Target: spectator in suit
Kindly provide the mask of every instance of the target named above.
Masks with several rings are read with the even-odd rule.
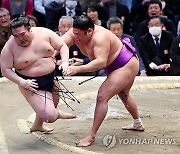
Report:
[[[101,0],[101,3],[100,3],[106,11],[107,13],[107,17],[106,21],[107,20],[111,17],[116,16],[120,18],[122,21],[123,19],[124,25],[124,32],[127,34],[129,34],[130,30],[130,22],[129,17],[130,19],[130,14],[128,9],[127,6],[120,4],[118,0]]]
[[[0,8],[0,54],[1,56],[1,51],[5,44],[8,40],[11,34],[11,32],[9,26],[11,21],[9,12],[8,10],[4,8]],[[2,77],[1,70],[0,71],[0,77]],[[1,69],[1,64],[0,66]],[[0,62],[1,63],[1,59]]]
[[[137,48],[135,40],[132,36],[128,35],[123,32],[123,22],[120,18],[116,17],[112,17],[108,20],[107,25],[108,29],[116,35],[119,39],[123,40],[125,38],[129,38],[131,42],[132,45],[136,48],[138,57],[140,62],[140,69],[138,75],[142,76],[146,76],[146,70],[142,59]]]
[[[167,18],[162,16],[162,5],[160,1],[158,0],[151,0],[148,5],[148,13],[149,17],[156,16],[157,16],[161,17],[161,21],[163,25],[163,29],[169,31],[171,31],[175,37],[177,35],[176,30],[176,28],[174,24],[171,20]],[[147,19],[143,21],[142,21],[139,26],[139,27],[134,36],[135,39],[137,43],[137,47],[138,45],[139,47],[138,43],[141,41],[139,40],[141,36],[142,36],[148,32],[148,19]]]
[[[180,76],[180,35],[178,35],[175,39],[171,47],[170,58],[171,58],[170,61],[170,71],[171,75],[178,76]]]
[[[64,0],[34,0],[34,9],[33,14],[37,19],[39,22],[41,27],[46,27],[46,12],[45,7],[52,2],[54,2],[56,4],[55,8],[59,7],[59,5],[61,6],[64,2]]]
[[[16,17],[20,15],[32,15],[33,13],[33,8],[34,8],[33,4],[33,0],[25,0],[27,1],[23,0],[2,0],[2,7],[7,8],[5,9],[9,10],[10,14],[12,18]]]
[[[163,26],[161,20],[161,18],[157,16],[153,16],[149,18],[148,22],[148,26],[149,32],[148,32],[143,36],[140,38],[139,47],[139,51],[144,62],[148,76],[161,76],[170,75],[170,70],[169,72],[170,66],[170,48],[173,42],[174,38],[174,37],[171,32],[170,32],[163,30]]]
[[[76,15],[78,16],[82,14],[82,10],[79,8],[77,6],[78,3],[77,0],[67,0],[62,3],[62,4],[58,6],[56,2],[52,2],[48,4],[45,8],[47,17],[47,26],[46,24],[47,28],[48,28],[54,31],[57,30],[59,22],[59,19],[63,16],[69,16],[74,17]]]

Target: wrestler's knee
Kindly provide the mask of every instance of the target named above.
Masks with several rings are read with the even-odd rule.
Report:
[[[106,98],[106,94],[102,93],[98,93],[97,98],[97,102],[100,103],[107,103],[108,101],[107,96]]]

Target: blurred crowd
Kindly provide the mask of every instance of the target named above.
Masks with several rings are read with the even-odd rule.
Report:
[[[48,28],[57,33],[60,37],[70,29],[73,25],[73,17],[85,14],[91,18],[95,24],[108,29],[117,36],[121,40],[129,38],[133,46],[136,48],[140,63],[139,73],[136,75],[145,76],[180,76],[180,0],[104,0],[28,0],[0,0],[0,52],[12,33],[9,28],[11,20],[21,15],[26,16],[30,19],[30,26],[39,26]],[[77,46],[75,45],[69,47],[70,57],[70,65],[83,65],[88,63],[89,59],[83,55]],[[102,69],[96,72],[79,74],[76,75],[93,75],[102,76],[106,75]],[[57,55],[57,64],[61,65],[61,58]],[[57,75],[61,75],[61,72],[57,70]],[[2,77],[1,72],[0,77]]]

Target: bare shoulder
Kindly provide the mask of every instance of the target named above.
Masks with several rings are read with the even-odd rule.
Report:
[[[43,35],[51,33],[56,33],[51,30],[47,28],[43,27],[31,27],[31,31],[39,35]]]
[[[97,42],[97,41],[100,42],[98,41],[105,42],[106,42],[110,40],[111,36],[111,35],[110,31],[100,26],[96,26],[95,29],[94,35],[93,36],[93,40]]]
[[[15,46],[15,41],[14,36],[10,36],[9,40],[7,41],[3,48],[1,52],[1,54],[6,53],[14,52],[13,51],[13,50]]]

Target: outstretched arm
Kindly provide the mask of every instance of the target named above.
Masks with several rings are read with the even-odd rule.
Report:
[[[54,49],[54,54],[51,56],[54,57],[58,54],[60,54],[61,60],[62,62],[61,67],[63,75],[67,75],[67,74],[69,70],[68,68],[69,64],[69,49],[67,45],[57,34],[52,31],[49,30],[50,42],[52,46]]]
[[[98,35],[98,37],[93,37],[92,43],[93,45],[92,49],[93,55],[95,57],[88,57],[92,60],[88,64],[79,66],[70,66],[70,75],[73,75],[79,72],[93,72],[101,69],[106,67],[110,50],[110,39],[108,38],[103,34],[100,35],[102,36]],[[101,39],[101,40],[99,39],[100,37]]]

